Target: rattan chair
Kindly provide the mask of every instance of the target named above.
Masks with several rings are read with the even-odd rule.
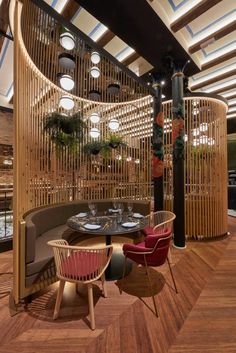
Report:
[[[88,294],[89,310],[91,329],[95,329],[94,307],[93,300],[93,282],[101,278],[104,297],[107,297],[107,293],[105,279],[105,271],[110,261],[113,249],[111,245],[93,248],[74,246],[69,246],[66,240],[54,240],[46,243],[53,248],[54,256],[56,267],[57,276],[60,280],[54,312],[53,319],[58,317],[65,284],[66,281],[77,284],[82,282],[88,286]]]

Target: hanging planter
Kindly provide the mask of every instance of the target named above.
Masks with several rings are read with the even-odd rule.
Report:
[[[89,155],[98,155],[105,147],[106,149],[106,142],[104,141],[93,141],[95,142],[88,143],[84,145],[84,152]]]
[[[84,134],[84,130],[86,129],[86,125],[81,118],[80,113],[76,113],[70,116],[64,115],[58,112],[54,112],[46,117],[43,129],[49,135],[51,140],[55,144],[57,151],[67,147],[71,150],[75,150],[82,141]]]
[[[123,137],[119,135],[114,134],[110,134],[109,137],[109,139],[107,141],[108,144],[111,148],[115,149],[119,147],[126,147],[127,145],[127,143],[123,141]]]

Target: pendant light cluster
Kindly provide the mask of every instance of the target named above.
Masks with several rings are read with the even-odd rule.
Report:
[[[65,30],[60,36],[59,40],[62,47],[67,50],[73,50],[75,47],[75,38],[72,33],[67,30]],[[61,88],[68,92],[72,90],[73,89],[75,85],[75,81],[74,81],[72,76],[67,74],[61,74],[59,80]],[[74,57],[70,54],[66,53],[62,53],[59,57],[59,62],[64,68],[69,69],[74,69],[75,67],[75,62]],[[65,95],[60,98],[59,106],[66,110],[70,110],[74,108],[75,104],[75,103],[72,97]]]
[[[108,127],[113,131],[117,130],[119,127],[119,121],[115,118],[111,118],[109,122],[108,123]],[[90,115],[89,120],[90,120],[92,124],[98,124],[100,121],[100,115],[98,113],[94,112]],[[90,136],[93,138],[98,138],[100,136],[100,132],[98,128],[92,128],[90,131]]]
[[[94,66],[97,65],[100,61],[101,59],[99,53],[95,51],[91,53],[91,59],[90,57],[92,64],[93,64],[95,65],[90,68],[90,73],[93,78],[98,78],[100,75],[100,70],[98,66]]]

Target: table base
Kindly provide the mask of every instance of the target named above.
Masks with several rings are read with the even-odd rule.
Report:
[[[123,254],[124,253],[118,252],[114,253],[113,254],[111,260],[105,272],[105,276],[107,281],[112,281],[117,280],[122,278],[123,273],[123,269],[125,258]],[[132,261],[128,259],[127,259],[125,276],[126,276],[131,272],[132,268]]]

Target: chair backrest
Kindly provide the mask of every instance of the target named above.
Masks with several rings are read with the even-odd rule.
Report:
[[[73,282],[90,282],[99,279],[104,272],[108,265],[111,258],[112,253],[113,249],[112,245],[95,247],[92,248],[75,246],[69,246],[66,240],[60,240],[56,240],[50,241],[47,244],[53,248],[57,274],[58,278]]]
[[[173,226],[173,222],[176,217],[174,213],[170,211],[156,211],[158,212],[153,212],[150,217],[150,222],[153,228],[153,233],[164,233],[167,228],[171,230],[172,233]]]
[[[165,232],[161,234],[148,235],[145,240],[145,245],[148,249],[149,248],[153,247],[151,251],[147,254],[146,258],[147,260],[147,264],[150,266],[160,266],[165,263],[165,262],[167,258],[170,245],[170,242],[172,237],[172,233],[170,228],[166,228]]]

